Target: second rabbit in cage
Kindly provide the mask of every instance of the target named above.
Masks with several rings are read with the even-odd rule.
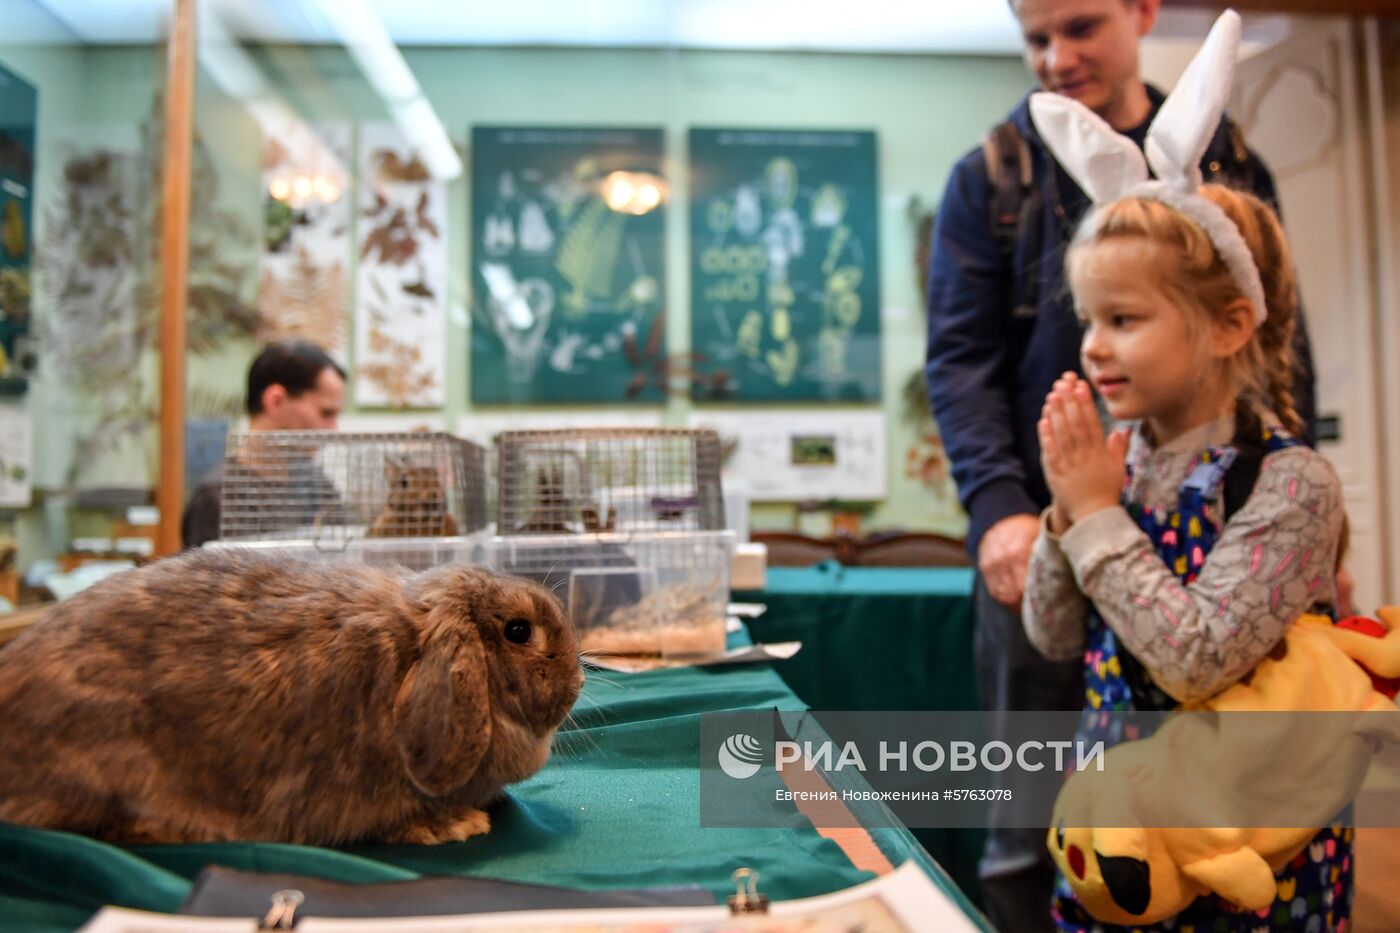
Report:
[[[458,526],[449,509],[446,488],[439,470],[435,466],[413,464],[402,458],[387,456],[385,460],[385,477],[388,488],[388,494],[383,507],[371,524],[366,537],[423,537],[454,536],[458,534]]]

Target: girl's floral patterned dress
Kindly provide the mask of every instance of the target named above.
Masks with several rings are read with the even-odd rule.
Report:
[[[1116,933],[1122,931],[1197,933],[1254,933],[1258,931],[1293,931],[1315,933],[1349,930],[1353,828],[1336,826],[1321,830],[1310,845],[1276,875],[1279,893],[1271,906],[1258,912],[1244,911],[1215,896],[1201,898],[1176,917],[1146,927],[1124,927],[1097,922],[1077,902],[1063,878],[1058,878],[1052,911],[1058,929],[1072,933]],[[1220,532],[1222,522],[1211,507],[1237,451],[1232,447],[1211,447],[1202,453],[1198,464],[1182,486],[1175,511],[1149,510],[1125,500],[1127,511],[1148,536],[1166,565],[1187,585],[1195,579]],[[1086,695],[1085,730],[1111,746],[1123,737],[1102,731],[1108,717],[1095,717],[1098,712],[1169,710],[1178,704],[1156,686],[1140,663],[1120,647],[1113,631],[1091,610],[1084,658]],[[1269,453],[1299,443],[1281,432],[1262,429],[1264,452]]]

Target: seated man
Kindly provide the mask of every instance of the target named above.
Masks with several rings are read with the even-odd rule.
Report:
[[[303,341],[285,341],[267,345],[253,362],[249,370],[246,404],[249,431],[303,430],[334,430],[345,401],[346,373],[322,348]],[[181,527],[184,546],[191,549],[219,537],[220,529],[223,469],[221,464],[204,477],[192,493],[182,516]]]

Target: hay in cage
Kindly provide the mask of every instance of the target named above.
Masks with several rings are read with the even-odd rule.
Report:
[[[578,631],[581,647],[588,652],[607,655],[624,654],[691,656],[722,652],[726,641],[725,620],[735,535],[728,531],[642,531],[629,533],[495,536],[484,544],[484,560],[496,569],[530,578],[551,589],[563,602]]]
[[[497,531],[502,535],[675,531],[717,531],[726,528],[720,477],[721,447],[715,431],[672,428],[591,428],[503,432],[498,440]]]
[[[224,462],[220,539],[227,541],[308,541],[325,550],[363,539],[456,537],[485,528],[489,515],[486,453],[480,446],[442,432],[364,433],[279,431],[232,433],[228,438]]]

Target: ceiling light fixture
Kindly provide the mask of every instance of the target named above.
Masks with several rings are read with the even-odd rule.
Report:
[[[651,173],[619,170],[610,173],[601,181],[600,192],[604,201],[612,211],[640,216],[650,212],[661,204],[665,197],[666,181]]]
[[[357,63],[366,80],[372,85],[427,170],[435,179],[447,181],[462,175],[463,165],[442,122],[379,17],[365,0],[313,0],[348,52]]]

